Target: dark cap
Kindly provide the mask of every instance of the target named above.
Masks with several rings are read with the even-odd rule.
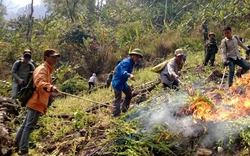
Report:
[[[51,56],[55,56],[60,57],[60,55],[61,54],[57,53],[57,51],[53,49],[49,49],[44,51],[44,56],[49,56],[47,57]]]
[[[25,61],[26,60],[30,60],[31,58],[31,54],[29,53],[25,53],[24,56]]]

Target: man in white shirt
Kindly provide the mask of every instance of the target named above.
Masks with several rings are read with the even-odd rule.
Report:
[[[238,49],[238,46],[240,46],[244,49],[246,50],[246,54],[249,55],[250,51],[250,49],[246,46],[239,40],[237,36],[232,36],[232,32],[231,27],[227,27],[223,29],[223,33],[225,37],[221,42],[221,46],[220,46],[222,54],[223,62],[224,67],[229,66],[229,72],[228,83],[229,87],[231,87],[233,83],[233,79],[235,68],[235,64],[243,68],[237,73],[238,78],[239,76],[240,78],[242,73],[243,74],[247,72],[250,68],[250,65],[242,58]]]

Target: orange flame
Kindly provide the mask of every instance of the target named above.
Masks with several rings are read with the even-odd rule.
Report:
[[[190,109],[194,110],[193,111],[193,115],[194,119],[198,119],[204,121],[211,121],[215,122],[229,120],[242,116],[241,117],[249,116],[248,115],[250,112],[250,102],[249,98],[250,92],[250,74],[245,74],[243,78],[238,78],[235,82],[233,86],[231,87],[225,95],[226,95],[220,103],[216,103],[216,104],[207,97],[198,94],[188,101],[188,104],[190,104]]]

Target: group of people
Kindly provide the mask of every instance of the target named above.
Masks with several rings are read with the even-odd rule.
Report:
[[[114,89],[115,95],[115,99],[113,112],[113,116],[120,116],[121,111],[126,112],[129,106],[130,101],[132,97],[131,89],[126,82],[129,78],[134,81],[135,79],[132,74],[132,70],[135,63],[140,60],[143,56],[141,49],[136,48],[130,53],[130,57],[123,60],[119,63],[116,67],[115,73],[112,81],[112,85]],[[241,66],[241,69],[237,71],[236,75],[239,77],[250,69],[250,64],[245,60],[241,56],[238,47],[239,46],[246,50],[246,54],[248,57],[250,53],[250,49],[242,43],[242,40],[237,37],[232,35],[231,27],[225,27],[223,30],[224,38],[221,42],[220,48],[222,53],[223,65],[226,69],[227,65],[229,69],[228,86],[231,87],[233,83],[233,79],[235,71],[235,65]],[[160,74],[162,84],[164,89],[168,88],[173,89],[178,89],[179,83],[180,72],[186,60],[186,56],[183,49],[180,48],[175,50],[174,56],[167,64]],[[215,56],[218,50],[217,44],[215,38],[215,33],[211,32],[208,36],[209,36],[209,40],[205,43],[206,49],[206,55],[204,63],[205,67],[210,60],[210,66],[214,66]],[[121,104],[121,93],[124,92],[125,96],[124,100]]]
[[[35,89],[31,97],[26,104],[27,112],[26,116],[23,122],[16,135],[15,140],[15,149],[18,153],[19,149],[20,151],[19,155],[25,156],[29,156],[29,143],[30,135],[32,131],[35,127],[41,114],[45,114],[48,106],[50,97],[52,93],[58,93],[59,91],[52,83],[52,79],[51,74],[57,61],[57,58],[61,56],[53,49],[48,49],[43,52],[44,63],[39,66],[35,68],[31,61],[31,51],[24,51],[23,58],[15,62],[12,68],[13,83],[12,84],[12,102],[16,102],[17,94],[18,90],[23,86],[24,86],[27,81],[27,73],[33,70],[33,86]]]
[[[228,86],[231,87],[233,83],[233,79],[235,71],[235,65],[237,65],[241,67],[241,69],[237,70],[236,75],[237,77],[241,77],[241,75],[247,72],[250,68],[250,66],[248,62],[244,59],[242,57],[239,50],[239,46],[246,50],[246,58],[248,58],[250,53],[250,51],[249,46],[245,46],[242,42],[243,40],[241,37],[233,36],[231,27],[225,27],[223,30],[224,38],[221,42],[220,48],[222,53],[223,63],[224,68],[229,67],[229,69]],[[215,56],[218,50],[217,44],[215,39],[215,35],[212,31],[209,34],[209,40],[206,41],[205,45],[206,49],[206,53],[204,62],[204,66],[206,66],[209,61],[211,66],[214,66]]]
[[[26,156],[28,155],[29,141],[29,137],[31,132],[37,123],[40,114],[45,114],[49,100],[50,94],[60,92],[55,86],[51,84],[51,74],[57,61],[57,58],[61,56],[54,49],[44,50],[44,63],[36,68],[31,64],[31,52],[25,51],[22,60],[14,63],[12,70],[13,79],[12,90],[13,88],[12,97],[12,101],[15,102],[19,87],[27,81],[26,75],[18,70],[22,68],[26,72],[33,71],[34,87],[35,85],[36,89],[32,96],[26,104],[27,110],[27,114],[25,119],[17,133],[15,138],[16,148],[21,150],[20,155]],[[142,49],[136,48],[129,53],[130,56],[118,62],[114,70],[109,73],[106,86],[108,88],[111,83],[114,90],[115,99],[114,102],[114,107],[112,113],[114,117],[120,116],[122,112],[126,112],[129,108],[130,102],[132,98],[132,91],[130,87],[127,83],[128,78],[135,82],[136,79],[132,73],[134,67],[143,57]],[[238,45],[246,50],[248,56],[250,53],[250,49],[246,46],[236,37],[232,35],[232,31],[230,27],[226,27],[223,31],[225,37],[222,41],[220,46],[223,59],[223,65],[229,67],[229,74],[228,83],[229,87],[232,86],[235,66],[235,64],[243,68],[238,75],[239,77],[250,69],[250,65],[242,58],[238,49]],[[162,84],[164,88],[178,89],[179,84],[180,72],[186,60],[186,56],[183,49],[180,48],[175,50],[174,56],[167,64],[160,74]],[[207,55],[204,64],[205,66],[210,59],[210,65],[214,65],[214,56],[217,51],[215,47],[216,43],[214,33],[209,33],[209,42],[206,43],[207,49]],[[91,89],[96,81],[96,75],[95,72],[89,80],[89,90]],[[125,95],[123,102],[122,100],[122,91]]]

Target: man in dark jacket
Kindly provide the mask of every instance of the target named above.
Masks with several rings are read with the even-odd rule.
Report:
[[[113,79],[112,80],[112,85],[114,89],[115,95],[114,107],[113,114],[114,117],[119,116],[121,111],[121,108],[122,106],[122,111],[125,112],[128,110],[130,102],[132,98],[132,92],[130,87],[127,83],[128,78],[129,78],[134,81],[136,80],[132,74],[134,64],[138,61],[143,57],[142,51],[140,49],[136,48],[137,49],[133,49],[132,52],[129,53],[130,57],[124,59],[116,66]],[[122,92],[124,92],[125,96],[125,98],[121,106],[121,102]]]
[[[207,51],[206,49],[206,54],[204,62],[204,65],[205,67],[210,60],[210,65],[213,66],[214,66],[215,56],[218,50],[217,44],[215,38],[215,33],[211,32],[209,34],[209,40],[207,41],[205,47],[206,45]]]
[[[21,88],[26,86],[27,82],[27,78],[28,74],[30,71],[34,71],[35,67],[34,66],[30,60],[31,60],[31,53],[29,52],[24,52],[23,58],[18,60],[13,64],[11,73],[12,75],[12,95],[11,102],[14,103],[16,102],[17,95]]]

